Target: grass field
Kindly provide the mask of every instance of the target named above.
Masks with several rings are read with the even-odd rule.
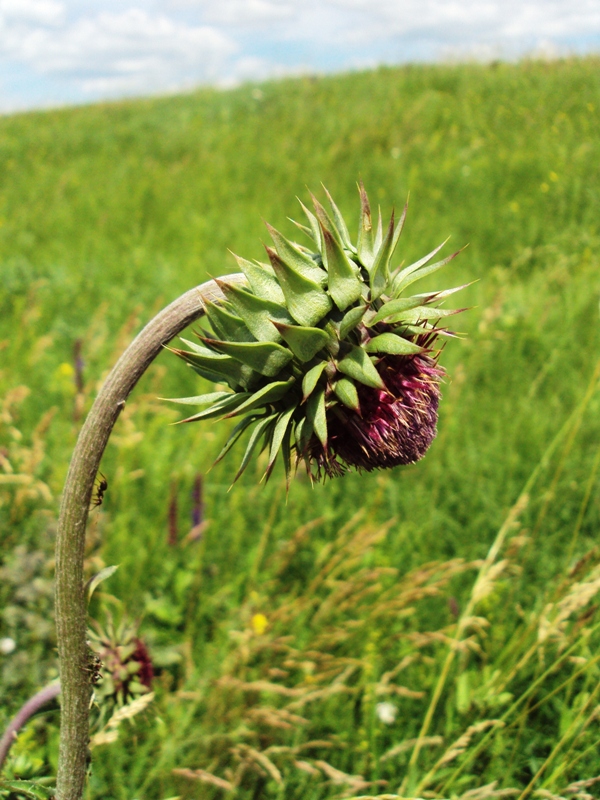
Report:
[[[325,183],[348,219],[358,221],[358,177],[385,214],[411,200],[399,259],[414,260],[451,235],[447,248],[470,245],[445,271],[444,286],[475,280],[460,300],[473,308],[456,320],[465,337],[449,343],[441,358],[447,374],[437,439],[422,463],[387,473],[353,474],[312,488],[300,470],[287,497],[282,472],[259,486],[264,462],[251,467],[228,493],[240,451],[208,472],[227,435],[227,424],[169,427],[180,412],[156,398],[198,394],[207,387],[169,353],[162,354],[135,391],[117,424],[102,465],[109,484],[104,504],[90,514],[87,571],[118,563],[120,569],[95,593],[90,614],[102,623],[107,613],[139,620],[157,669],[154,700],[133,719],[110,724],[96,711],[96,737],[87,797],[120,800],[378,797],[492,797],[512,787],[516,797],[597,796],[599,786],[579,784],[600,775],[600,617],[595,603],[600,586],[600,488],[600,106],[599,59],[509,64],[403,67],[334,77],[300,79],[171,97],[18,115],[0,119],[0,639],[16,643],[0,651],[0,727],[28,696],[56,676],[52,607],[53,544],[59,498],[76,434],[104,376],[136,332],[161,307],[207,277],[236,271],[230,251],[260,259],[265,219],[291,235],[301,200]],[[4,776],[51,777],[56,767],[58,712],[52,707],[29,723],[12,749]],[[200,503],[192,495],[200,475],[206,524],[199,537],[188,536]]]

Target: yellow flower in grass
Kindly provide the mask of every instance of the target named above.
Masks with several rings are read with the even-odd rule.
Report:
[[[259,636],[264,634],[268,626],[268,619],[263,613],[257,613],[252,616],[251,621],[251,626],[254,633]]]
[[[57,375],[63,378],[72,378],[74,374],[74,369],[71,364],[67,362],[62,362],[57,369]]]

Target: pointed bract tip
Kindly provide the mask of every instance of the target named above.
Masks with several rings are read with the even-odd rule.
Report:
[[[391,236],[393,235],[395,224],[395,208],[392,208],[391,216],[390,221],[388,228],[388,235]]]
[[[359,189],[361,205],[361,215],[363,228],[368,231],[372,229],[371,216],[371,209],[367,193],[361,180],[359,185]]]
[[[271,263],[271,265],[277,264],[281,264],[282,262],[276,250],[268,245],[264,244],[265,249]]]
[[[310,197],[315,209],[324,210],[322,205],[316,196],[311,192],[309,193]]]
[[[325,185],[321,181],[321,185],[324,191],[327,198],[332,205],[335,205],[332,196]]]

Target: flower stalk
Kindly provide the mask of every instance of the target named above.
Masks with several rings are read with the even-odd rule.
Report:
[[[39,691],[32,697],[26,701],[9,724],[0,740],[0,771],[3,766],[12,745],[16,739],[19,730],[26,724],[28,720],[42,708],[54,700],[59,696],[61,689],[59,681],[55,681]]]
[[[103,384],[82,428],[75,447],[64,487],[59,518],[56,547],[56,617],[61,685],[61,730],[56,800],[82,800],[86,775],[89,732],[89,707],[92,688],[88,666],[88,650],[86,642],[86,621],[87,613],[83,574],[85,531],[95,480],[108,439],[129,394],[163,347],[186,327],[205,313],[205,302],[218,300],[221,296],[220,290],[213,280],[185,293],[155,316],[127,348]],[[229,275],[226,280],[235,285],[246,280],[240,275]]]

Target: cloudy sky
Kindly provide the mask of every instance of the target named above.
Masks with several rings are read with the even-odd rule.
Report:
[[[203,84],[227,86],[244,81],[307,72],[324,72],[414,61],[466,58],[513,58],[528,52],[546,56],[577,52],[600,51],[600,0],[0,0],[0,111],[173,91]]]

